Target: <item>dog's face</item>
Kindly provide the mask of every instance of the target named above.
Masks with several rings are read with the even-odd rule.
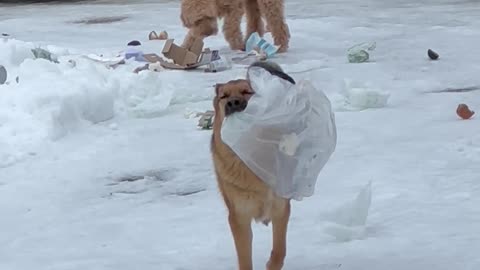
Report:
[[[216,95],[214,99],[214,106],[217,113],[217,117],[223,118],[233,114],[234,113],[243,111],[247,107],[249,99],[254,93],[251,87],[249,82],[246,80],[233,80],[226,83],[218,84],[216,86]]]
[[[214,35],[216,35],[218,32],[217,18],[211,18],[207,17],[200,20],[196,22],[195,23],[192,29],[196,36],[201,36],[206,37]]]

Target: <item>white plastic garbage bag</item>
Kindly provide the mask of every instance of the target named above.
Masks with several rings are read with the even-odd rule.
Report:
[[[319,174],[335,149],[337,138],[335,120],[329,100],[322,91],[318,90],[308,81],[301,81],[295,85],[276,76],[272,75],[262,68],[255,67],[249,69],[249,75],[255,95],[252,96],[246,108],[243,112],[233,114],[225,119],[222,128],[222,139],[253,172],[273,189],[278,196],[299,200],[314,194],[316,182]]]

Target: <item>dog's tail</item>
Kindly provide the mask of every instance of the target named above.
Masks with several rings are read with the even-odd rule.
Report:
[[[293,84],[296,84],[295,80],[290,76],[284,72],[282,68],[276,63],[271,61],[256,61],[250,65],[248,69],[252,68],[253,67],[259,67],[264,69],[273,75],[288,81]],[[248,70],[247,72],[247,80],[248,78]]]

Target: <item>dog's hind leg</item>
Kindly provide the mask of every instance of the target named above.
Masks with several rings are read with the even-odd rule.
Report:
[[[267,270],[281,270],[283,266],[286,253],[286,243],[287,231],[290,214],[290,201],[286,199],[282,205],[277,208],[272,217],[273,237],[273,245],[270,258],[267,264]]]
[[[234,212],[230,212],[228,218],[231,230],[234,240],[237,254],[239,270],[253,270],[252,257],[252,239],[253,237],[251,227],[251,219],[246,216]]]
[[[246,39],[248,39],[252,33],[256,32],[261,36],[263,36],[265,31],[258,2],[257,0],[245,0],[245,7],[247,26]]]
[[[259,4],[261,11],[265,18],[274,40],[274,44],[281,47],[278,50],[278,52],[286,52],[288,48],[289,38],[290,40],[290,35],[288,27],[285,21],[284,9],[284,5],[283,0],[257,0]]]
[[[229,44],[232,50],[244,50],[245,46],[243,41],[243,37],[241,29],[241,22],[244,12],[242,4],[240,0],[238,4],[232,4],[232,6],[225,10],[224,19],[223,31],[225,38]]]

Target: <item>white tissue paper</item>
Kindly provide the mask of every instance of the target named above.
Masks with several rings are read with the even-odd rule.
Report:
[[[250,99],[246,108],[243,112],[235,113],[225,119],[221,131],[222,139],[247,166],[279,196],[296,200],[300,200],[313,195],[318,175],[329,159],[335,149],[337,138],[335,120],[330,101],[322,91],[318,90],[307,80],[301,81],[295,85],[276,76],[272,75],[262,68],[254,67],[249,69],[249,75],[253,89],[255,93]]]

